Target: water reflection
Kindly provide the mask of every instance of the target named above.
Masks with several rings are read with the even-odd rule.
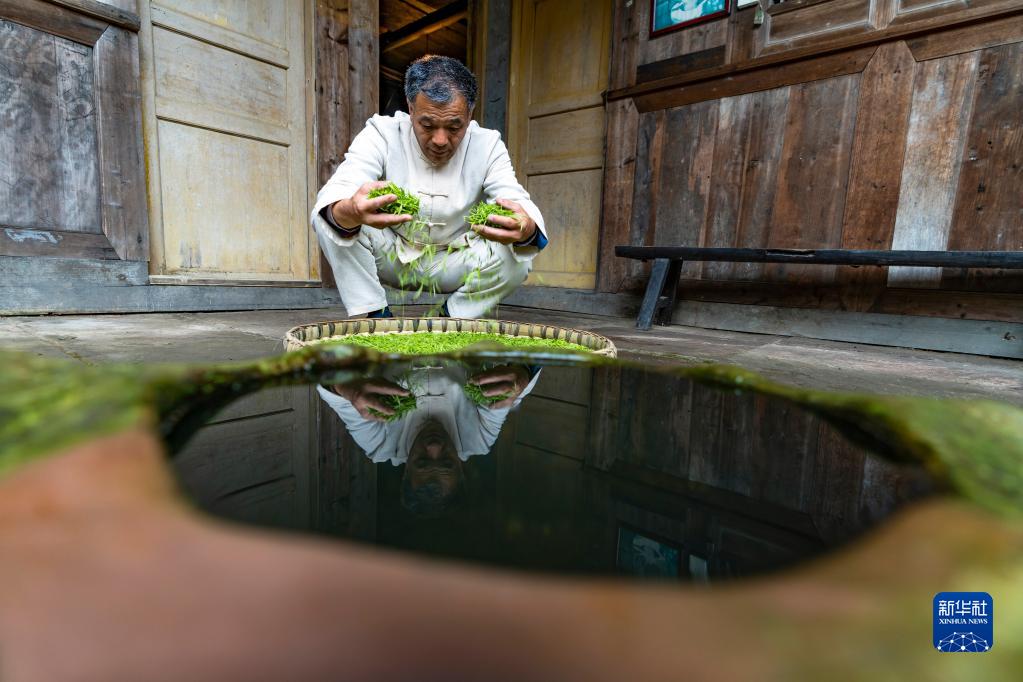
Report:
[[[852,444],[821,419],[787,402],[753,393],[721,390],[681,378],[621,367],[540,367],[446,363],[431,365],[395,365],[320,386],[291,388],[283,398],[254,398],[253,409],[208,426],[177,459],[181,481],[203,508],[246,522],[299,528],[409,551],[526,570],[703,581],[749,575],[796,563],[849,540],[931,488],[923,471],[878,459]]]
[[[536,385],[541,373],[540,368],[520,365],[502,365],[490,368],[472,368],[460,362],[437,366],[398,366],[390,368],[383,376],[364,377],[337,384],[318,386],[318,393],[343,422],[352,438],[373,462],[404,465],[400,499],[405,508],[422,517],[438,517],[458,507],[466,497],[464,463],[471,457],[489,453],[508,415]]]

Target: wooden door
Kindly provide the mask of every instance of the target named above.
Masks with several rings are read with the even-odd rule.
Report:
[[[519,0],[514,3],[509,118],[509,145],[519,177],[544,215],[551,240],[549,246],[537,257],[528,284],[592,289],[595,285],[600,217],[605,120],[602,93],[607,86],[612,0]]]
[[[143,8],[143,72],[145,87],[150,204],[153,221],[153,283],[188,283],[307,284],[318,280],[318,257],[307,217],[312,187],[310,54],[312,5],[302,0],[154,0]]]
[[[148,251],[138,73],[138,16],[110,2],[92,2],[81,11],[37,0],[0,0],[0,256],[126,261],[124,273],[144,269]],[[41,272],[59,270],[49,261],[49,271],[40,263],[27,266],[33,277],[47,277]]]

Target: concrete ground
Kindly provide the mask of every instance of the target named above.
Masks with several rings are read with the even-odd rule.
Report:
[[[723,362],[741,366],[785,383],[813,388],[952,397],[992,398],[1023,405],[1023,362],[977,356],[824,341],[801,338],[719,331],[679,326],[657,327],[645,333],[636,330],[631,319],[565,313],[502,305],[500,317],[591,330],[613,339],[623,357],[641,357],[656,362]],[[282,352],[284,332],[294,325],[344,317],[340,308],[289,311],[18,317],[0,317],[0,348],[87,362],[198,362],[248,359]],[[411,305],[406,314],[419,311]]]

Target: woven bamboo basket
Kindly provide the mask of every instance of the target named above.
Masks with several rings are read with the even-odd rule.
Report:
[[[352,335],[428,332],[467,332],[490,333],[548,339],[556,339],[581,345],[589,349],[595,354],[608,357],[617,357],[617,349],[611,340],[601,335],[586,331],[555,326],[496,320],[475,319],[415,317],[407,318],[398,317],[378,319],[353,319],[315,323],[295,327],[286,332],[285,341],[287,350],[295,350],[316,341],[329,338],[334,339]]]

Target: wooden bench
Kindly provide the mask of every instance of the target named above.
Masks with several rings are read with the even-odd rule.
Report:
[[[682,267],[685,261],[795,263],[820,265],[875,266],[910,266],[933,267],[1023,269],[1023,251],[932,251],[823,249],[815,250],[691,247],[617,246],[614,251],[618,257],[653,261],[653,268],[641,306],[636,326],[642,330],[649,330],[655,320],[661,325],[668,325],[676,302]]]

